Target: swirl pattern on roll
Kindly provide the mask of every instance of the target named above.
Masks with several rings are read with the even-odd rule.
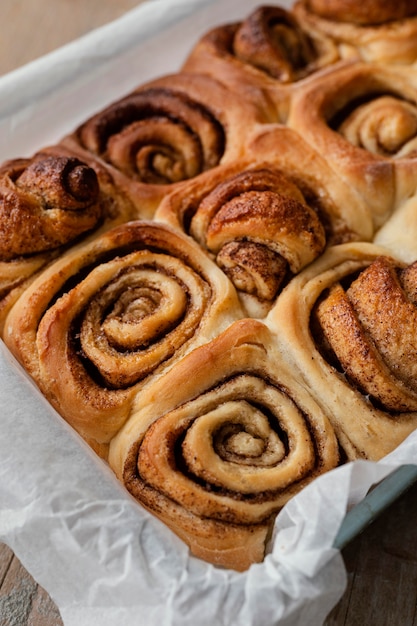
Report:
[[[336,130],[353,145],[364,149],[371,153],[396,158],[408,155],[417,150],[417,104],[393,95],[382,95],[358,106],[352,113],[346,115]]]
[[[252,548],[257,550],[257,561],[264,555],[266,534],[277,512],[285,502],[315,476],[336,465],[339,459],[337,442],[329,422],[307,394],[294,383],[289,372],[277,357],[273,337],[261,322],[246,319],[236,323],[209,344],[199,348],[186,357],[148,391],[151,397],[160,398],[150,412],[147,394],[138,397],[130,419],[111,445],[109,462],[134,496],[157,514],[189,543],[193,552],[205,558],[214,556],[218,563],[239,569],[245,569],[253,559]],[[209,556],[204,539],[218,527],[218,543]],[[228,551],[231,535],[234,541],[234,552],[232,558]],[[190,372],[195,372],[192,385],[190,381]]]
[[[32,284],[8,315],[5,341],[37,381],[43,391],[64,417],[84,436],[102,443],[108,442],[126,418],[132,397],[151,375],[156,376],[192,347],[212,337],[220,328],[241,315],[235,294],[226,278],[193,243],[167,227],[148,222],[130,222],[111,231],[52,265]],[[27,310],[33,313],[29,320]]]
[[[317,64],[319,53],[314,44],[313,40],[304,32],[290,12],[276,6],[263,6],[256,9],[239,25],[233,40],[233,51],[237,58],[248,64],[252,65],[277,80],[284,82],[292,82],[317,69]]]
[[[269,306],[277,296],[285,281],[319,255],[324,248],[326,241],[325,230],[316,212],[308,203],[299,187],[276,168],[266,165],[264,167],[250,168],[235,172],[230,168],[216,172],[197,188],[186,187],[173,197],[168,196],[156,214],[157,219],[172,221],[178,220],[183,228],[209,253],[243,296],[251,296],[261,305]]]
[[[32,160],[19,159],[4,165],[0,173],[1,187],[1,200],[0,260],[7,261],[22,255],[34,254],[56,249],[72,241],[85,232],[93,229],[102,218],[102,209],[99,204],[99,186],[96,174],[93,169],[73,158],[45,156]]]
[[[129,177],[150,184],[169,184],[190,178],[205,170],[217,165],[223,156],[225,139],[221,125],[209,111],[182,93],[155,87],[145,91],[135,93],[112,105],[97,117],[89,121],[80,129],[79,134],[82,145],[110,163]]]
[[[369,240],[373,234],[373,218],[368,206],[332,169],[330,165],[293,130],[281,125],[267,125],[253,133],[245,158],[226,166],[220,166],[166,196],[155,214],[155,219],[168,223],[192,236],[209,254],[233,282],[249,316],[258,317],[265,315],[287,282],[303,268],[320,255],[326,246],[353,240]]]
[[[0,316],[1,320],[31,277],[54,258],[89,235],[132,215],[130,205],[114,187],[108,177],[98,176],[95,170],[75,157],[60,150],[49,153],[46,149],[32,158],[11,160],[3,164],[0,170],[0,291]]]
[[[281,296],[269,319],[295,368],[299,370],[319,404],[326,408],[348,458],[366,457],[377,460],[392,450],[417,426],[417,392],[415,367],[416,353],[415,327],[416,309],[416,264],[406,265],[393,259],[383,248],[373,244],[357,243],[329,248],[322,257],[296,277]]]
[[[417,86],[406,67],[390,68],[375,64],[366,64],[359,62],[334,70],[331,82],[319,79],[294,98],[292,111],[288,123],[292,128],[296,128],[311,145],[328,160],[332,168],[358,191],[372,211],[376,228],[380,227],[388,218],[409,196],[409,189],[403,189],[397,182],[409,166],[408,161],[415,158],[417,121]]]
[[[326,343],[334,354],[346,374],[363,391],[387,411],[417,411],[416,355],[417,345],[415,334],[417,313],[417,263],[403,267],[387,256],[380,256],[345,289],[339,282],[333,285],[316,307],[315,316],[323,333]]]
[[[396,64],[413,64],[417,59],[416,35],[417,31],[417,3],[413,0],[394,1],[378,0],[368,0],[364,3],[353,0],[297,0],[294,4],[292,11],[302,26],[330,39],[337,46],[340,56],[344,59],[359,59],[369,62]]]
[[[324,18],[342,22],[348,22],[357,24],[374,25],[395,20],[400,20],[417,14],[417,4],[416,0],[399,1],[397,0],[369,0],[365,3],[354,0],[305,0],[305,3],[312,12]]]
[[[266,92],[275,103],[280,121],[285,118],[290,92],[286,88],[323,68],[330,66],[338,60],[339,56],[335,45],[327,38],[302,27],[291,12],[281,7],[266,4],[257,8],[241,22],[228,24],[214,28],[201,38],[191,52],[183,65],[183,71],[204,73],[215,77],[226,85],[231,85],[246,98],[262,101],[262,91]]]
[[[245,137],[244,129],[254,123],[266,121],[265,112],[256,106],[240,99],[229,89],[211,77],[178,73],[155,80],[140,87],[107,107],[89,119],[74,132],[63,140],[63,144],[107,165],[136,203],[139,217],[149,218],[166,192],[186,180],[192,179],[222,162],[230,160],[241,154],[244,147]],[[224,102],[228,102],[228,108],[223,107]]]

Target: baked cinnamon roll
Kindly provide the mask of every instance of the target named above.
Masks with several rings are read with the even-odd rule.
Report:
[[[7,312],[28,283],[44,266],[66,250],[88,236],[132,217],[134,208],[113,183],[108,173],[94,170],[85,163],[58,149],[56,155],[41,151],[32,158],[11,160],[0,166],[0,334]]]
[[[310,28],[330,38],[337,46],[341,57],[357,57],[368,62],[395,63],[411,64],[417,60],[417,4],[414,0],[410,1],[406,0],[399,1],[375,0],[363,2],[356,0],[298,0],[293,7],[294,14],[304,28]]]
[[[112,104],[86,121],[72,134],[64,139],[62,143],[76,151],[86,159],[98,160],[109,169],[134,202],[140,218],[151,218],[158,204],[167,192],[185,180],[191,179],[221,163],[227,162],[240,156],[244,148],[247,128],[269,119],[258,107],[244,101],[217,81],[206,76],[194,76],[183,73],[164,77],[146,84]]]
[[[131,222],[113,229],[85,246],[75,250],[48,267],[24,293],[9,313],[5,326],[5,343],[20,361],[58,412],[94,447],[105,455],[107,444],[127,418],[132,398],[152,377],[156,377],[192,348],[210,339],[232,321],[242,316],[235,292],[223,274],[192,241],[167,227],[149,222]]]
[[[363,458],[378,460],[398,446],[417,426],[417,388],[415,323],[417,312],[417,262],[407,265],[392,258],[384,248],[372,244],[350,243],[329,249],[322,257],[293,279],[281,295],[268,320],[276,332],[283,350],[317,401],[328,414],[348,459]]]
[[[239,570],[247,569],[251,563],[262,560],[276,513],[291,497],[316,476],[336,466],[339,461],[338,443],[328,420],[302,386],[294,381],[285,361],[276,348],[273,336],[265,325],[258,321],[246,319],[237,322],[210,343],[196,349],[144,392],[137,395],[130,418],[110,445],[109,462],[119,478],[137,500],[159,517],[187,543],[195,555],[216,564]]]
[[[308,7],[310,11],[321,17],[339,22],[349,22],[357,24],[370,25],[382,24],[386,22],[408,18],[417,15],[417,0],[368,0],[364,3],[357,0],[304,0],[304,4]]]
[[[402,178],[402,169],[409,169],[408,160],[415,159],[417,144],[417,91],[415,81],[406,68],[391,69],[369,64],[357,63],[334,71],[330,80],[318,79],[295,96],[288,124],[299,132],[353,188],[357,190],[369,205],[373,215],[375,228],[379,228],[396,208],[409,196],[409,189],[403,190],[396,182]]]
[[[355,240],[370,240],[375,232],[375,220],[367,202],[362,199],[354,187],[334,170],[333,163],[329,161],[326,154],[319,154],[304,138],[300,132],[277,124],[271,125],[265,124],[257,129],[251,134],[247,151],[248,161],[253,164],[266,161],[279,169],[299,187],[307,201],[317,214],[325,229],[327,246]]]
[[[285,121],[291,95],[291,85],[326,67],[333,65],[340,58],[337,48],[331,39],[301,26],[291,12],[279,6],[267,5],[257,8],[241,22],[222,25],[211,30],[197,42],[182,67],[182,71],[208,74],[257,103],[262,102],[264,92],[268,95],[276,110],[278,121]]]
[[[337,179],[325,162],[289,128],[268,126],[253,137],[247,151],[247,158],[231,165],[217,168],[166,197],[155,214],[157,220],[167,222],[191,235],[229,277],[237,289],[246,312],[251,317],[264,317],[287,281],[322,253],[327,244],[372,236],[372,222],[368,210],[341,180]]]

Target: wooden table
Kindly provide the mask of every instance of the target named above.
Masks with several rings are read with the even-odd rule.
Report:
[[[376,521],[343,551],[348,573],[348,588],[341,601],[328,618],[325,626],[417,626],[417,484],[407,492]],[[2,0],[0,6],[0,75],[5,73],[115,18],[140,3],[140,0],[43,0],[27,0],[23,3],[18,3],[13,0]],[[0,543],[0,626],[58,626],[62,624],[58,611],[46,592],[32,579],[9,548]]]

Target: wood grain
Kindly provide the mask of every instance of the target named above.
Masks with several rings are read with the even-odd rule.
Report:
[[[0,544],[0,626],[62,626],[62,621],[58,610],[45,590],[36,583],[7,546]]]
[[[325,626],[359,626],[363,624],[370,626],[417,626],[417,484],[400,499],[343,551],[348,574],[348,587],[341,601],[328,617]],[[84,34],[93,28],[100,26],[118,17],[141,2],[136,0],[29,0],[20,3],[14,0],[2,0],[0,4],[0,75],[8,72]],[[62,622],[57,609],[48,595],[25,570],[11,550],[5,544],[0,544],[0,626],[61,626]]]
[[[141,3],[145,0],[89,0],[83,2],[79,0],[27,0],[20,2],[13,0],[1,0],[0,7],[0,74],[4,74],[81,36],[93,29],[111,21]]]
[[[348,587],[341,601],[328,618],[325,626],[358,626],[364,624],[368,626],[417,626],[417,485],[403,495],[345,549],[343,554],[348,574]]]

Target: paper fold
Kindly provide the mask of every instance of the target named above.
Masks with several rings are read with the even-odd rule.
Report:
[[[2,435],[0,442],[0,538],[10,546],[35,578],[51,595],[59,607],[66,626],[122,623],[126,626],[137,624],[138,616],[146,614],[146,626],[165,624],[202,625],[222,624],[268,626],[272,624],[321,624],[345,589],[346,575],[340,553],[333,548],[334,539],[347,509],[360,500],[372,484],[381,480],[400,464],[413,462],[417,451],[416,432],[382,463],[357,462],[343,466],[322,476],[291,500],[278,516],[272,550],[263,563],[254,565],[244,574],[216,568],[189,556],[187,548],[164,525],[137,505],[109,470],[53,410],[2,345],[0,356]]]

